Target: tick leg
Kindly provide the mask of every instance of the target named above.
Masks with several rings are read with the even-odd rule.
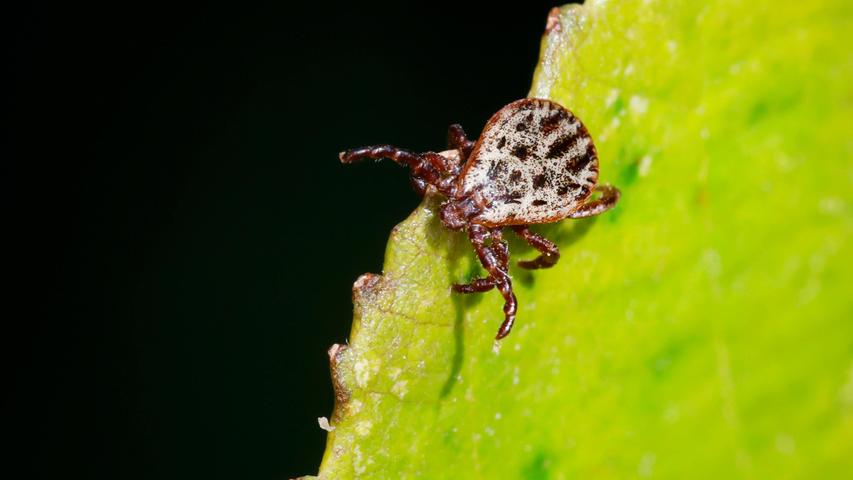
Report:
[[[474,142],[468,139],[461,125],[457,124],[452,124],[448,130],[448,148],[454,149],[458,149],[460,154],[460,160],[464,162],[470,154],[474,146]]]
[[[492,243],[487,247],[495,257],[497,259],[499,267],[504,271],[508,271],[508,245],[502,238],[501,231],[496,229],[489,233]],[[452,287],[455,292],[460,293],[478,293],[488,291],[495,287],[497,281],[490,273],[489,277],[472,279],[468,284],[454,284]]]
[[[498,330],[495,340],[500,340],[509,334],[515,321],[517,309],[517,300],[513,292],[511,281],[507,272],[506,264],[508,263],[508,250],[505,243],[501,240],[499,228],[491,230],[477,224],[469,226],[469,238],[485,270],[489,273],[489,277],[505,299],[504,309],[505,319]],[[493,245],[486,245],[486,241],[491,236],[493,240]]]
[[[378,160],[384,158],[388,158],[399,164],[404,166],[413,167],[419,162],[420,158],[416,153],[388,145],[374,145],[355,149],[347,150],[340,153],[339,157],[342,163],[353,163],[365,159],[373,159]]]
[[[614,207],[619,199],[621,194],[617,188],[610,185],[599,185],[594,189],[602,194],[600,197],[584,204],[567,217],[575,219],[591,217],[602,213]]]
[[[374,145],[340,152],[339,157],[342,163],[348,164],[367,159],[379,160],[383,158],[389,158],[400,165],[409,167],[413,170],[423,170],[427,165],[439,175],[454,175],[459,173],[459,161],[455,158],[449,158],[434,152],[419,154],[389,145]]]
[[[495,280],[490,277],[486,278],[480,278],[472,279],[468,284],[454,284],[452,288],[454,292],[466,294],[485,292],[491,290],[495,285]]]
[[[420,164],[412,168],[412,176],[414,180],[420,180],[435,187],[440,192],[447,197],[451,197],[455,190],[455,185],[460,171],[460,167],[457,158],[449,158],[434,152],[421,153],[421,160]]]
[[[414,176],[410,176],[410,183],[413,188],[418,194],[422,196],[425,194],[429,184],[422,179],[418,178]]]
[[[520,225],[511,227],[515,233],[541,253],[538,257],[533,260],[527,261],[520,261],[517,263],[521,268],[530,269],[534,269],[549,268],[556,264],[560,257],[559,249],[556,244],[536,233],[531,231],[527,225]]]
[[[432,185],[440,192],[446,196],[451,196],[453,192],[456,178],[460,170],[458,161],[454,158],[447,158],[437,153],[429,152],[418,154],[388,145],[378,145],[349,150],[340,153],[339,157],[342,163],[352,163],[364,159],[376,159],[389,158],[399,164],[410,168],[413,186],[418,193],[423,195],[428,185]]]

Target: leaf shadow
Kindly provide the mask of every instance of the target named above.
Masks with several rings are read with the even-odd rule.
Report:
[[[534,231],[557,244],[562,258],[570,254],[569,247],[584,237],[598,220],[598,216],[585,219],[555,223],[532,227]],[[509,240],[511,256],[511,272],[514,281],[527,288],[532,288],[535,284],[536,270],[523,269],[517,266],[517,260],[532,260],[540,253],[515,235],[511,235]]]
[[[465,256],[474,255],[465,233],[449,231],[445,228],[436,214],[429,221],[427,229],[430,234],[426,235],[427,243],[434,248],[446,248],[447,254],[446,259],[449,275],[448,284],[463,282],[484,273],[478,262],[474,261],[466,278],[456,278],[460,263]],[[454,351],[450,371],[440,391],[439,398],[443,399],[450,395],[458,381],[464,360],[465,348],[465,313],[481,302],[484,297],[480,294],[460,295],[448,290],[456,312],[453,325]],[[569,246],[583,238],[597,221],[597,216],[587,219],[571,222],[572,226],[568,227],[561,223],[549,224],[536,228],[540,234],[556,243],[564,256]],[[533,271],[519,268],[513,264],[520,258],[513,258],[511,268],[515,279],[522,285],[529,288],[535,284],[535,275]],[[520,252],[519,257],[535,256],[538,252],[513,234],[504,236],[510,241],[510,250]],[[436,212],[439,204],[435,199],[431,199],[429,208]]]
[[[438,215],[434,215],[428,222],[426,226],[427,233],[426,240],[432,250],[445,250],[448,274],[448,286],[465,280],[461,278],[456,278],[455,272],[459,271],[460,262],[472,251],[466,235],[462,232],[450,231],[442,224]],[[456,294],[448,287],[447,294],[451,296],[455,313],[453,323],[454,350],[449,374],[440,391],[439,398],[444,399],[450,394],[457,381],[463,364],[465,349],[464,314],[473,305],[480,302],[481,296],[461,295]],[[427,208],[434,212],[438,211],[440,201],[436,196],[428,200]]]

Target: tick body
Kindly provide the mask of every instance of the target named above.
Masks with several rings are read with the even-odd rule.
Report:
[[[413,187],[422,195],[432,188],[445,197],[440,210],[441,221],[448,229],[466,232],[487,275],[452,287],[458,293],[486,292],[496,287],[504,299],[504,319],[495,338],[499,340],[510,333],[516,318],[517,303],[509,273],[509,250],[502,234],[503,227],[508,227],[541,253],[536,259],[517,262],[520,267],[530,269],[549,268],[559,260],[559,250],[554,243],[529,229],[529,225],[555,222],[567,218],[583,218],[597,215],[612,208],[619,199],[619,190],[609,185],[597,185],[599,166],[596,149],[586,128],[569,110],[549,100],[529,98],[509,103],[490,118],[477,142],[469,140],[459,125],[451,125],[448,134],[449,151],[417,153],[387,145],[370,146],[341,152],[340,159],[345,164],[368,158],[376,159],[387,158],[410,168]],[[600,192],[598,199],[590,199],[594,191]]]

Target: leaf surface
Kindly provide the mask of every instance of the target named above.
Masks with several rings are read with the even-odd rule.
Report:
[[[444,230],[436,216],[439,199],[429,198],[390,234],[383,274],[362,276],[354,287],[355,316],[349,343],[329,351],[337,399],[320,478],[369,478],[836,478],[853,471],[853,196],[853,56],[850,49],[853,5],[845,1],[800,2],[796,6],[767,1],[668,2],[667,1],[594,1],[552,12],[530,95],[554,99],[584,120],[599,148],[602,181],[617,185],[624,194],[616,209],[597,218],[535,227],[561,247],[562,258],[554,269],[533,272],[511,269],[520,307],[517,324],[497,355],[492,350],[494,334],[502,319],[502,300],[496,292],[470,296],[451,294],[450,285],[481,273],[465,235]],[[516,240],[510,246],[514,260],[530,258],[536,253]]]

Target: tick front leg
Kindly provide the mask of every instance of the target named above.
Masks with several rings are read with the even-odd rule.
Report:
[[[521,268],[530,269],[534,269],[549,268],[556,264],[560,257],[559,249],[556,244],[536,233],[531,231],[527,225],[520,225],[511,227],[516,234],[541,253],[538,257],[530,261],[520,261],[517,263]]]
[[[410,168],[413,188],[422,196],[430,184],[445,196],[451,196],[453,192],[455,181],[460,169],[455,153],[446,157],[440,154],[432,152],[417,154],[407,150],[398,148],[388,145],[377,145],[348,150],[339,153],[339,157],[342,163],[351,163],[365,159],[376,159],[388,158],[399,164]]]
[[[474,142],[468,139],[461,125],[457,124],[452,124],[448,130],[448,148],[453,149],[458,149],[460,153],[460,159],[463,163],[468,158],[474,146]]]
[[[617,188],[610,185],[597,185],[595,191],[600,192],[601,196],[595,200],[587,202],[581,206],[568,217],[574,219],[591,217],[602,213],[614,207],[620,198],[621,193]]]
[[[495,340],[500,340],[509,334],[515,321],[517,309],[517,300],[514,294],[511,281],[507,272],[508,254],[508,248],[501,238],[500,229],[491,230],[479,225],[470,225],[469,230],[469,238],[483,267],[489,274],[489,278],[501,293],[505,301],[503,310],[505,315],[505,319],[498,330]],[[486,240],[492,237],[493,245],[486,245]]]
[[[370,159],[379,160],[383,158],[388,158],[403,166],[414,167],[419,162],[420,158],[416,153],[389,145],[376,145],[347,150],[340,153],[339,158],[342,163],[353,163],[365,159]]]

